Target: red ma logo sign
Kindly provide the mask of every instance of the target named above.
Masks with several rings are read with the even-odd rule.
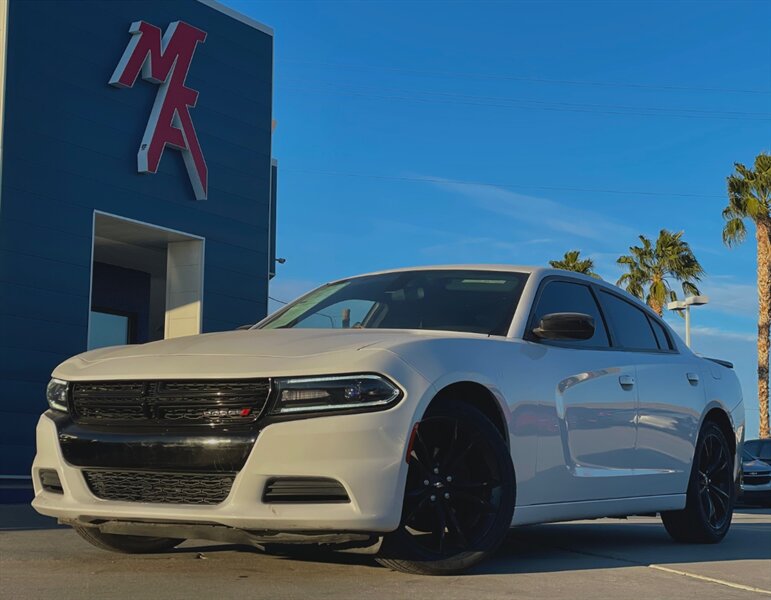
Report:
[[[138,153],[138,172],[143,173],[156,173],[164,150],[167,145],[181,151],[197,200],[207,199],[207,168],[189,111],[197,102],[198,92],[186,86],[185,81],[197,44],[205,41],[207,33],[181,21],[171,23],[162,37],[160,28],[142,21],[133,22],[129,30],[132,36],[109,82],[113,87],[132,88],[141,70],[143,79],[159,85],[157,93]]]

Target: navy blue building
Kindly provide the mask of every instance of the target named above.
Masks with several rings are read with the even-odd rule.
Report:
[[[275,162],[271,158],[273,30],[210,0],[173,0],[146,2],[137,0],[85,1],[8,0],[0,2],[0,133],[0,477],[0,488],[27,486],[37,418],[46,407],[44,391],[52,369],[63,360],[86,349],[122,343],[138,343],[201,332],[233,329],[266,315],[267,287],[275,255]]]

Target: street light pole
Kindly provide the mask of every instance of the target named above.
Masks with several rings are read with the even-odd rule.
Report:
[[[691,324],[690,307],[703,305],[709,303],[709,298],[706,296],[689,296],[681,301],[674,301],[667,304],[667,308],[672,311],[680,312],[684,312],[685,322],[685,340],[686,344],[690,349],[691,345]]]

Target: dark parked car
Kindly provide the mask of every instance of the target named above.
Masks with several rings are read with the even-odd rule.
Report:
[[[740,502],[746,505],[758,505],[771,507],[771,465],[759,459],[748,451],[745,443],[745,448],[742,455],[742,467],[743,475],[742,480]]]

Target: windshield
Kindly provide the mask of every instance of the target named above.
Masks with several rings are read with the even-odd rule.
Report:
[[[427,270],[392,273],[354,278],[321,287],[285,307],[260,326],[265,329],[288,328],[353,328],[442,330],[497,335],[506,335],[528,275],[523,273],[490,271],[442,270]]]
[[[753,461],[758,459],[745,449],[744,449],[742,453],[743,459],[745,461]]]

